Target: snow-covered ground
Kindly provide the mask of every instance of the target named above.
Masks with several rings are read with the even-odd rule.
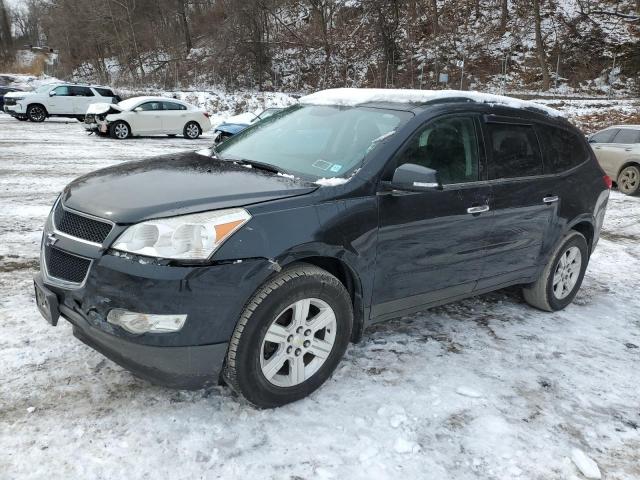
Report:
[[[601,240],[575,303],[560,313],[542,313],[525,305],[517,290],[500,291],[386,323],[369,330],[360,344],[352,345],[333,378],[310,398],[276,410],[257,411],[218,387],[196,392],[173,391],[143,382],[75,339],[67,322],[49,328],[34,307],[31,278],[37,267],[41,226],[56,195],[72,178],[95,169],[130,159],[181,150],[202,148],[211,141],[207,138],[192,142],[177,138],[141,138],[121,142],[86,135],[78,122],[49,121],[39,124],[20,122],[0,114],[0,327],[0,479],[59,478],[386,479],[583,479],[573,461],[587,468],[594,459],[605,479],[640,479],[640,406],[639,402],[640,368],[640,198],[629,198],[613,192]]]

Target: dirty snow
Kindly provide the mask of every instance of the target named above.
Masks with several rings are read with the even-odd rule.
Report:
[[[208,147],[211,136],[195,141],[162,137],[133,139],[122,142],[86,135],[78,122],[48,121],[41,124],[18,122],[0,113],[0,325],[0,479],[58,478],[391,479],[559,479],[584,478],[571,458],[575,448],[597,463],[604,479],[629,480],[640,478],[640,411],[638,407],[640,332],[638,287],[640,280],[640,198],[627,198],[613,191],[602,237],[575,303],[560,313],[543,313],[526,306],[516,288],[497,292],[385,323],[367,331],[361,344],[351,346],[333,378],[309,398],[276,410],[258,411],[233,396],[227,389],[217,387],[195,392],[173,391],[140,380],[72,337],[70,325],[62,320],[57,328],[48,327],[34,307],[31,278],[37,268],[41,226],[60,189],[76,176],[127,160],[169,152]]]
[[[451,98],[465,98],[475,102],[503,105],[515,108],[533,108],[543,111],[552,116],[563,116],[561,111],[536,103],[505,96],[470,91],[450,90],[422,90],[398,89],[351,88],[335,88],[321,91],[302,97],[299,103],[318,105],[329,105],[354,106],[372,102],[422,103],[435,100]]]

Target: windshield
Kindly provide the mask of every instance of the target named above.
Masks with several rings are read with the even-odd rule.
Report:
[[[135,97],[122,101],[118,103],[118,107],[119,107],[124,110],[130,110],[135,107],[139,102],[140,104],[141,98],[139,97]]]
[[[45,84],[38,87],[33,91],[36,93],[44,93],[48,91],[52,86],[52,84]]]
[[[411,112],[390,110],[367,107],[354,107],[299,105],[277,113],[247,129],[221,144],[218,148],[221,158],[233,160],[245,160],[270,164],[283,171],[314,180],[322,178],[343,177],[362,165],[366,155],[412,116]]]

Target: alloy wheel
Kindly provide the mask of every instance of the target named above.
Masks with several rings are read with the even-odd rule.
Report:
[[[192,139],[196,138],[199,136],[200,130],[199,132],[199,128],[195,123],[191,123],[186,126],[186,132],[188,137]]]
[[[556,266],[552,284],[554,296],[559,300],[566,298],[573,290],[577,282],[580,275],[582,260],[582,255],[578,247],[572,246],[562,254]]]
[[[46,116],[45,112],[43,108],[38,106],[33,106],[29,111],[29,117],[32,121],[36,122],[40,122],[44,121]]]
[[[127,138],[129,134],[129,130],[127,126],[123,123],[119,123],[114,127],[114,131],[115,135],[118,139],[125,139]]]
[[[634,166],[629,166],[624,169],[620,174],[618,181],[618,185],[619,189],[622,193],[629,194],[634,193],[638,190],[640,179],[640,169]]]
[[[325,301],[315,298],[305,298],[290,305],[278,315],[268,329],[262,342],[260,356],[260,364],[263,375],[272,384],[279,387],[292,387],[300,384],[311,377],[325,362],[329,356],[335,343],[337,326],[336,316],[332,308]]]

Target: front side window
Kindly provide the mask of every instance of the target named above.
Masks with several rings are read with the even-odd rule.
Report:
[[[58,86],[60,87],[56,87],[53,91],[54,91],[56,96],[71,96],[70,87],[66,86]]]
[[[536,135],[532,126],[502,123],[487,123],[487,128],[491,153],[491,160],[489,164],[489,179],[504,179],[539,175],[543,173],[541,155]]]
[[[162,102],[158,102],[154,101],[155,102],[147,102],[140,105],[136,108],[144,111],[159,111],[163,110],[163,106]]]
[[[617,129],[608,129],[597,133],[592,136],[589,140],[590,143],[610,143],[613,139],[613,138],[619,130]]]
[[[222,143],[218,148],[220,158],[232,160],[247,160],[269,164],[290,173],[314,180],[322,178],[343,177],[362,165],[368,154],[413,116],[410,112],[368,107],[358,107],[297,105],[263,120]]]
[[[640,143],[640,130],[633,129],[627,128],[623,128],[618,131],[617,135],[613,138],[613,143],[620,144],[629,144]]]
[[[416,134],[398,158],[397,166],[407,163],[417,164],[437,171],[439,180],[443,185],[470,182],[479,180],[478,165],[478,148],[474,120],[470,117],[451,117],[437,120],[430,123]]]
[[[556,128],[546,125],[536,125],[536,130],[539,135],[541,145],[544,158],[544,173],[559,173],[570,169],[584,162],[589,156],[585,146],[584,139],[579,137],[574,133],[560,128]]]

